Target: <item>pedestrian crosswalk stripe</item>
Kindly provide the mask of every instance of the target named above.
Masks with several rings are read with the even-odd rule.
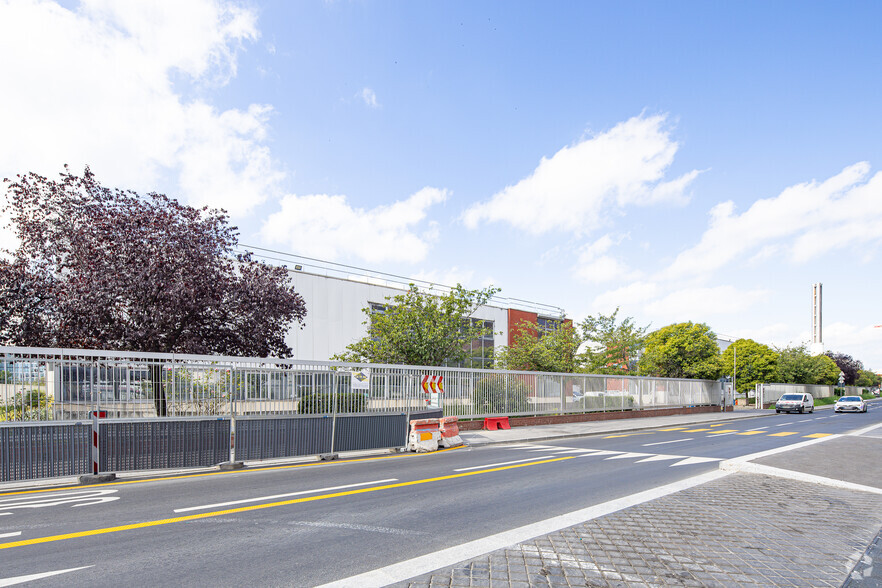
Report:
[[[608,457],[604,459],[611,460],[631,458],[651,456],[653,454],[643,453],[622,453],[624,454]]]
[[[639,460],[636,463],[650,462],[655,461],[671,460],[676,459],[681,459],[683,456],[671,455],[659,454]]]
[[[704,463],[718,461],[722,461],[721,458],[695,457],[689,457],[681,461],[671,465],[671,467]]]
[[[780,437],[794,435],[799,434],[796,432],[781,432],[777,433],[771,434],[769,436],[777,437],[780,436],[782,436]]]

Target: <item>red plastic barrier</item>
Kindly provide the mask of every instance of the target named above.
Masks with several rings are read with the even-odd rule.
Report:
[[[483,430],[489,430],[510,429],[509,417],[488,417],[484,419]]]
[[[459,435],[458,418],[454,416],[452,417],[442,417],[439,424],[442,437],[447,438],[457,436]]]

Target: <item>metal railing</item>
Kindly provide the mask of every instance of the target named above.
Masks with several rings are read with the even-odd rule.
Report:
[[[757,383],[755,386],[755,393],[760,400],[760,404],[766,404],[776,402],[783,394],[790,393],[809,393],[816,399],[833,397],[838,386],[826,385],[791,384],[775,383]],[[844,391],[843,395],[860,395],[866,388],[858,386],[841,386]]]
[[[0,422],[86,420],[95,410],[110,418],[285,416],[303,414],[402,414],[439,405],[446,415],[468,418],[502,415],[539,415],[651,409],[720,404],[722,390],[718,381],[410,366],[191,355],[38,348],[0,347]]]

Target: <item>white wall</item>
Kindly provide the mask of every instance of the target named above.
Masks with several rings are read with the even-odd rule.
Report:
[[[288,333],[285,341],[293,350],[293,356],[298,359],[309,360],[329,360],[333,355],[343,352],[346,346],[364,337],[366,333],[366,327],[363,323],[367,316],[361,311],[372,302],[383,304],[386,298],[403,293],[402,289],[384,285],[302,272],[296,272],[291,275],[295,291],[303,297],[307,311],[305,326],[301,329],[295,325]],[[507,345],[507,309],[484,305],[475,312],[474,317],[494,321],[494,346]]]

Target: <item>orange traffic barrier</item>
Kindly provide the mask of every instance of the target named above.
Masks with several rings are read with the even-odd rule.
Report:
[[[441,446],[445,447],[454,447],[464,444],[459,434],[458,417],[452,416],[454,417],[442,417],[439,421],[439,426],[441,438]]]
[[[439,425],[439,419],[418,419],[410,421],[410,430],[408,446],[408,451],[424,452],[437,451],[441,439],[441,435]]]

